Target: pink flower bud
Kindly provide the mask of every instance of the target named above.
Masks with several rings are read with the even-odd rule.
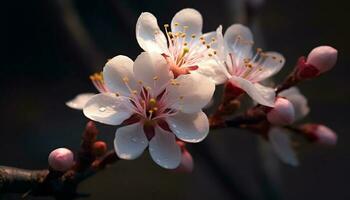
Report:
[[[278,97],[275,102],[274,106],[267,114],[267,118],[270,123],[274,125],[286,125],[290,124],[294,121],[295,115],[294,107],[290,101],[284,98],[280,97]]]
[[[321,46],[314,48],[309,54],[307,58],[306,63],[316,68],[321,73],[323,73],[333,68],[336,63],[337,59],[337,50],[332,47],[328,46]]]
[[[71,150],[70,150],[66,148],[59,148],[54,150],[49,154],[48,161],[51,168],[57,171],[65,172],[66,171],[72,167],[74,163],[74,156]]]
[[[95,156],[100,156],[104,155],[107,151],[107,144],[103,141],[98,141],[94,142],[94,143],[92,147],[92,150]]]
[[[306,124],[302,126],[301,125],[301,129],[306,135],[309,139],[317,143],[325,145],[335,145],[337,141],[337,136],[335,132],[329,128],[323,125],[319,124]]]
[[[191,173],[193,170],[194,165],[193,163],[193,159],[190,153],[185,149],[183,149],[182,152],[182,156],[180,164],[175,170],[177,172],[187,173]]]

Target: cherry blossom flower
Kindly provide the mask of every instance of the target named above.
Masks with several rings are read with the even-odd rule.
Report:
[[[292,133],[291,131],[285,128],[278,126],[274,126],[269,129],[268,135],[268,139],[274,151],[279,159],[283,162],[292,166],[298,166],[299,164],[298,158],[295,150],[292,144],[293,142],[291,137]],[[306,97],[300,93],[299,88],[293,87],[279,93],[278,97],[283,97],[287,99],[293,106],[294,110],[294,121],[300,120],[308,114],[310,110],[308,106]]]
[[[237,87],[243,90],[254,100],[260,104],[271,107],[274,107],[275,97],[275,92],[273,88],[266,87],[258,83],[277,73],[281,69],[285,62],[284,56],[276,52],[264,52],[259,48],[254,55],[252,52],[253,40],[253,36],[250,30],[245,26],[238,24],[234,24],[228,28],[222,37],[222,29],[220,26],[217,30],[217,41],[218,43],[215,48],[222,64],[219,65],[221,70],[217,69],[213,70],[216,73],[211,73],[224,83],[228,81]]]
[[[160,29],[156,18],[153,14],[146,12],[142,13],[138,19],[136,26],[136,37],[141,48],[147,52],[155,52],[163,55],[166,59],[176,78],[179,74],[188,74],[192,70],[212,68],[219,64],[214,58],[216,51],[211,48],[216,42],[216,31],[202,34],[202,30],[203,20],[201,15],[196,9],[186,8],[176,13],[171,22],[171,25],[166,24],[164,25],[165,31],[165,35]]]
[[[207,136],[209,129],[208,120],[206,114],[201,110],[210,100],[213,94],[215,88],[215,84],[207,78],[199,74],[188,74],[179,76],[175,79],[166,60],[161,54],[157,53],[143,52],[138,56],[134,62],[129,58],[125,56],[117,56],[110,60],[105,66],[103,70],[104,80],[109,92],[97,94],[88,101],[83,109],[84,115],[95,121],[111,125],[125,125],[116,131],[114,143],[115,151],[120,158],[127,159],[134,159],[141,155],[148,145],[151,156],[156,163],[165,168],[172,169],[176,168],[180,164],[181,158],[181,153],[180,148],[176,143],[176,138],[186,142],[196,143],[201,141]]]

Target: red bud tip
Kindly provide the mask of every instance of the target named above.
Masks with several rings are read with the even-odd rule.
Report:
[[[107,144],[103,141],[97,141],[95,142],[94,143],[92,149],[93,152],[95,156],[99,156],[97,157],[104,155],[107,151]]]

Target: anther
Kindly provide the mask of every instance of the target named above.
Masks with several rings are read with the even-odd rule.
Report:
[[[191,37],[194,38],[197,36],[194,34],[192,34]]]
[[[169,27],[169,24],[164,24],[164,27],[167,28]]]
[[[180,24],[176,22],[175,21],[174,26],[178,26]]]
[[[154,76],[153,79],[154,80],[158,80],[160,78],[158,76]]]
[[[125,83],[129,82],[129,81],[128,77],[124,77],[123,80]]]

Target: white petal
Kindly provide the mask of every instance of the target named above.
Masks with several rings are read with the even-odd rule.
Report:
[[[143,130],[143,125],[140,123],[136,123],[134,124],[119,128],[116,132],[114,142],[114,147],[117,154],[119,158],[131,160],[136,158],[140,156],[146,148],[148,145],[148,141]]]
[[[156,17],[152,14],[147,12],[143,12],[138,19],[136,26],[136,38],[138,42],[142,49],[149,52],[166,53],[167,49],[167,41],[165,36],[161,30],[160,29],[158,25]]]
[[[219,58],[222,62],[226,61],[227,56],[227,52],[225,46],[226,45],[223,37],[222,30],[222,26],[220,25],[216,30],[216,40],[215,45],[211,46],[217,51],[217,54]]]
[[[208,78],[204,76],[199,74],[193,73],[194,74],[181,75],[174,81],[178,84],[172,84],[167,87],[168,95],[169,99],[175,103],[171,107],[178,110],[180,110],[185,113],[190,113],[199,112],[203,107],[209,103],[214,92],[215,88],[215,83]]]
[[[208,59],[198,64],[198,69],[190,73],[198,73],[204,75],[204,76],[209,78],[217,85],[221,84],[227,81],[228,79],[227,73],[225,66],[221,63],[220,63],[213,59]]]
[[[67,106],[73,109],[82,110],[87,102],[91,97],[95,95],[94,93],[84,93],[77,95],[75,98],[67,102],[66,103]]]
[[[285,163],[290,165],[293,166],[298,166],[299,162],[296,153],[293,149],[292,144],[290,140],[289,131],[285,129],[277,127],[272,127],[274,128],[271,128],[268,135],[269,141],[272,146],[272,147],[279,159]]]
[[[181,152],[180,148],[176,143],[175,137],[174,134],[164,130],[156,126],[155,131],[155,135],[151,140],[149,143],[149,148],[150,154],[153,160],[159,165],[167,169],[174,169],[179,166],[181,159]]]
[[[160,87],[169,82],[173,77],[172,73],[170,71],[169,66],[163,56],[157,53],[143,52],[136,59],[134,65],[134,74],[136,79],[142,81],[144,86],[148,86],[152,88],[154,90],[159,92]]]
[[[128,87],[129,86],[131,90],[138,90],[138,86],[139,87],[135,81],[133,73],[133,61],[129,58],[127,56],[119,55],[109,60],[106,64],[103,70],[103,75],[105,83],[110,92],[114,93],[118,93],[122,95],[123,96],[130,96],[130,91]],[[128,79],[128,84],[125,83],[125,79]]]
[[[299,89],[296,87],[292,87],[279,93],[279,96],[284,97],[290,101],[292,103],[295,110],[295,119],[298,120],[304,117],[310,112],[310,108],[309,108],[306,97],[300,93]]]
[[[285,61],[284,57],[280,54],[276,52],[264,52],[265,56],[261,56],[259,61],[257,62],[261,71],[258,75],[253,78],[254,81],[258,82],[265,79],[270,77],[279,72],[284,65]]]
[[[172,20],[171,25],[172,32],[184,32],[188,35],[185,39],[190,39],[192,34],[194,34],[199,37],[201,35],[202,31],[203,21],[202,16],[197,10],[189,8],[185,8],[187,9],[183,9],[176,13]],[[187,27],[186,31],[184,31],[184,26],[188,26]],[[175,23],[178,23],[178,26],[175,25]]]
[[[267,106],[272,107],[274,106],[275,98],[275,91],[273,88],[265,87],[258,83],[253,83],[247,80],[240,77],[235,76],[231,76],[230,80],[233,84],[242,89],[254,100],[260,104]]]
[[[120,125],[123,121],[127,119],[133,114],[130,108],[132,106],[127,98],[119,96],[119,98],[113,94],[109,93],[102,93],[94,96],[88,101],[84,107],[83,111],[85,116],[92,120],[102,123],[112,125]]]
[[[251,32],[247,27],[240,24],[232,24],[226,31],[224,35],[225,44],[226,44],[229,51],[235,53],[236,57],[250,58],[251,54],[251,50],[253,43],[253,36]]]
[[[168,123],[170,128],[175,135],[180,139],[186,142],[195,143],[202,141],[208,134],[209,132],[209,124],[208,119],[205,113],[201,111],[201,112],[190,114],[188,114],[180,112],[173,116],[167,118],[166,120]]]

